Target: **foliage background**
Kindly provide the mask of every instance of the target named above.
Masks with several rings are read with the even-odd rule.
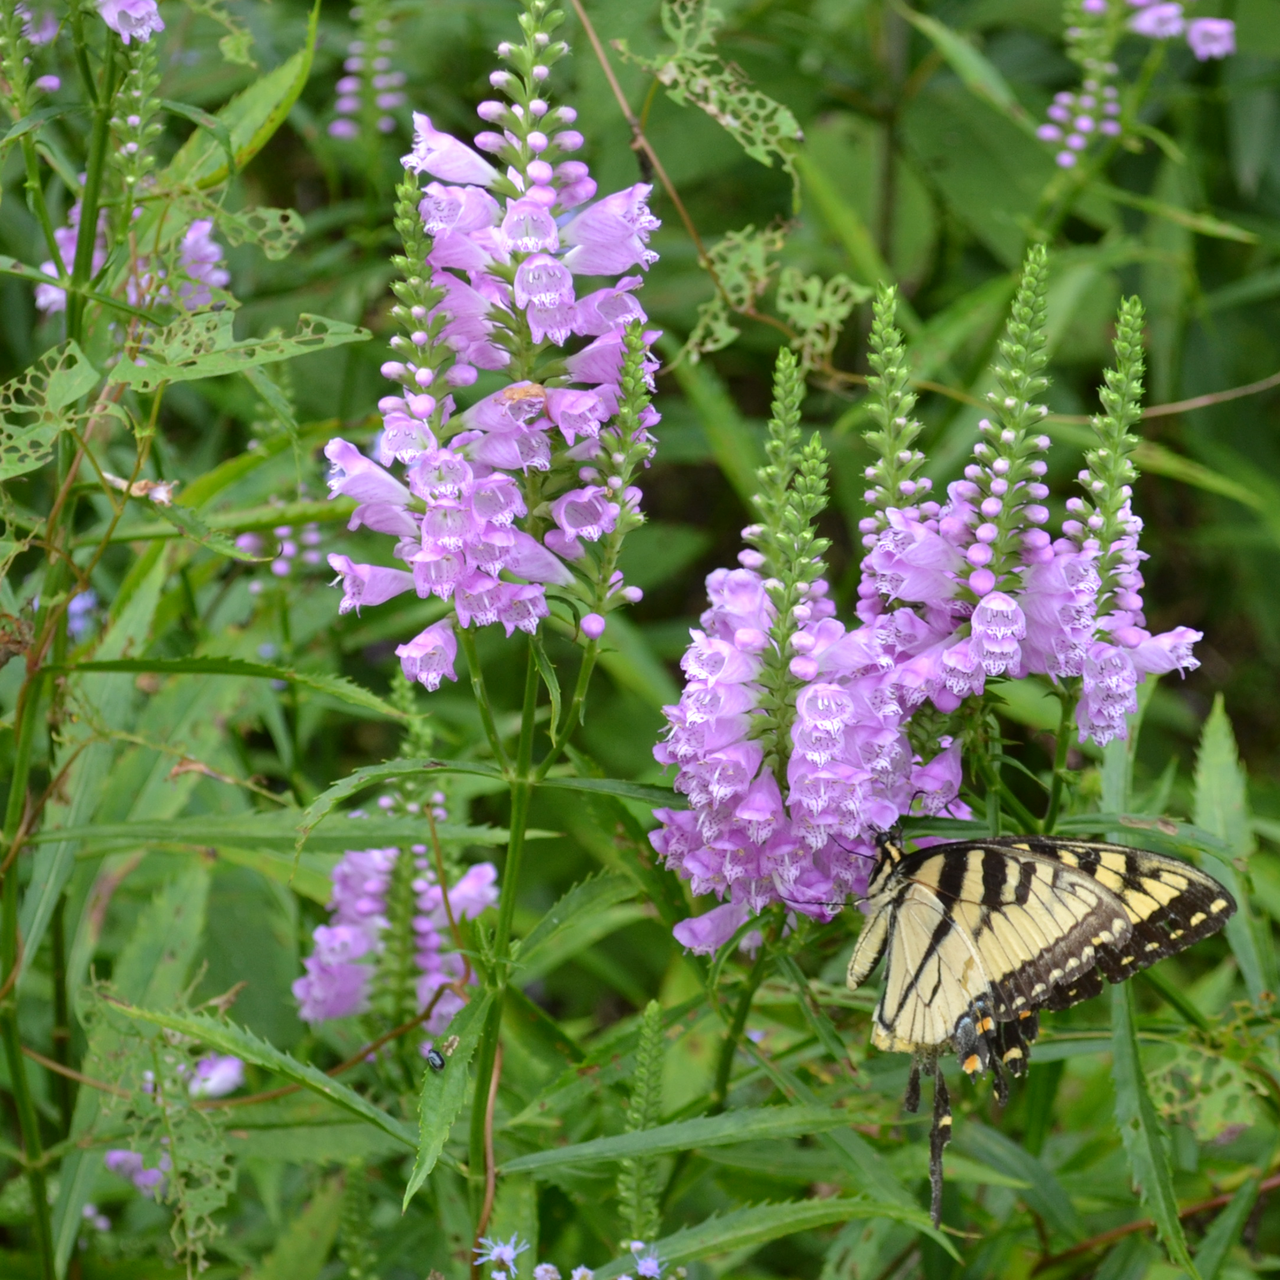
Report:
[[[728,5],[718,48],[803,126],[797,205],[787,173],[755,162],[706,114],[671,102],[643,69],[612,56],[622,86],[706,243],[748,225],[787,231],[777,264],[872,285],[893,277],[920,321],[911,337],[940,383],[971,393],[986,365],[1053,157],[958,75],[892,3],[870,0],[760,0]],[[188,820],[186,839],[100,834],[83,841],[65,915],[72,978],[121,976],[143,936],[177,902],[202,903],[203,930],[188,938],[167,1001],[193,976],[193,1004],[247,980],[232,1017],[279,1048],[328,1066],[351,1048],[298,1022],[289,989],[327,893],[322,877],[341,842],[305,854],[302,879],[287,885],[288,830],[273,844],[250,814],[272,805],[207,773],[170,771],[187,757],[303,804],[351,770],[397,754],[405,733],[397,721],[314,692],[228,677],[119,678],[129,711],[94,823]],[[1172,48],[1152,92],[1146,144],[1121,156],[1053,238],[1051,409],[1067,418],[1091,412],[1119,294],[1140,292],[1150,312],[1150,402],[1177,402],[1268,378],[1280,363],[1280,1],[1227,0],[1239,28],[1239,56],[1207,66]],[[1184,624],[1204,630],[1200,670],[1151,697],[1134,772],[1134,810],[1192,818],[1247,857],[1253,897],[1264,922],[1280,917],[1280,390],[1148,419],[1145,436],[1168,452],[1149,458],[1134,503],[1146,521],[1152,629]],[[947,1218],[984,1238],[959,1240],[962,1262],[892,1222],[823,1225],[763,1243],[729,1230],[696,1275],[843,1277],[1024,1275],[1040,1260],[1140,1216],[1113,1118],[1105,1007],[1085,1007],[1057,1021],[1087,1052],[1048,1051],[1002,1114],[980,1088],[963,1091]],[[645,485],[650,524],[627,542],[624,569],[646,599],[609,628],[614,645],[581,738],[582,765],[612,777],[657,780],[650,753],[709,570],[734,561],[767,411],[777,328],[745,319],[735,344],[659,377],[660,450]],[[298,209],[307,231],[291,256],[272,262],[251,245],[229,250],[240,333],[265,334],[311,312],[388,333],[391,196],[408,122],[378,150],[345,149],[323,133],[351,23],[343,5],[324,4],[312,77],[284,127],[232,186],[228,203]],[[349,1263],[326,1260],[358,1158],[381,1276],[461,1275],[462,1195],[444,1176],[400,1218],[397,1157],[356,1127],[285,1109],[235,1131],[239,1180],[210,1255],[219,1274],[335,1276]],[[413,597],[342,619],[322,573],[249,594],[253,572],[193,548],[140,575],[139,544],[121,538],[95,572],[100,600],[153,591],[155,611],[130,650],[154,659],[226,654],[347,677],[382,695],[390,691],[395,647],[435,615]],[[371,432],[384,347],[374,340],[272,367],[300,425],[295,446],[279,416],[241,380],[221,377],[172,390],[153,450],[156,474],[190,485],[255,447],[270,459],[208,501],[208,517],[324,498],[319,447],[337,422]],[[670,1122],[704,1109],[722,1023],[698,1001],[702,983],[651,906],[616,902],[566,942],[526,989],[565,1034],[609,1058],[654,996],[670,1011],[695,1002],[667,1043],[660,1112]],[[842,1098],[910,1187],[924,1175],[922,1131],[897,1123],[905,1065],[866,1051],[866,1002],[839,996],[851,912],[798,956],[857,1068],[834,1070],[782,971],[766,982],[750,1027],[831,1103]],[[1137,992],[1154,1064],[1173,1054],[1170,1150],[1179,1201],[1192,1204],[1272,1171],[1278,1133],[1273,1112],[1250,1103],[1245,1133],[1234,1135],[1237,1077],[1191,1089],[1177,1014],[1146,987]],[[504,0],[395,4],[396,64],[409,72],[409,100],[442,128],[466,136],[514,7]],[[662,1234],[764,1201],[811,1205],[849,1184],[847,1170],[815,1141],[770,1138],[661,1162],[673,1182]],[[522,932],[584,875],[633,864],[641,808],[542,792],[516,926]],[[972,39],[1033,120],[1076,73],[1062,54],[1060,7],[1045,0],[959,0],[919,8]],[[541,1238],[539,1257],[603,1265],[622,1238],[609,1168],[504,1180],[495,1227]],[[548,1128],[509,1124],[564,1067],[548,1024],[511,1034],[498,1113],[504,1156],[621,1131],[628,1090],[607,1079]],[[824,521],[842,617],[854,599],[864,451],[857,384],[815,382],[804,412],[832,453],[835,499]],[[213,111],[258,73],[221,57],[215,23],[169,2],[164,95]],[[627,126],[571,15],[569,72],[593,172],[606,192],[638,179]],[[72,1261],[85,1274],[160,1275],[167,1217],[101,1175],[92,1192],[116,1226]],[[644,302],[676,353],[712,287],[670,202],[655,194],[663,226]],[[1246,994],[1228,944],[1220,939],[1162,970],[1203,1019],[1219,1016]],[[0,279],[0,376],[15,376],[61,335],[35,315],[26,282]],[[299,0],[231,2],[264,72],[302,45],[307,14]],[[931,475],[948,477],[972,442],[977,412],[951,396],[923,397]],[[1142,1233],[1064,1259],[1053,1274],[1173,1274]],[[590,7],[600,35],[650,55],[665,47],[655,5],[605,0]],[[1280,1216],[1267,1208],[1233,1225],[1224,1275],[1273,1268],[1280,1253]],[[463,685],[426,697],[433,750],[466,756],[481,734]],[[43,257],[12,150],[2,172],[0,251],[30,263]],[[1057,707],[1014,696],[1003,724],[1029,769],[1044,769]],[[50,1043],[53,961],[42,952],[19,991],[28,1044]],[[14,1166],[0,1198],[5,1274],[35,1274]],[[462,779],[448,793],[454,819],[502,826],[506,800],[484,779]],[[491,634],[480,640],[499,704],[518,708],[518,666]],[[1050,478],[1060,504],[1078,467],[1079,425],[1061,420]],[[838,343],[835,366],[862,374],[870,308],[858,307]],[[743,1060],[734,1105],[767,1101],[771,1086]],[[237,825],[212,858],[194,853],[210,814]],[[19,515],[47,501],[39,474],[10,487]],[[1080,756],[1082,807],[1107,787],[1098,759]],[[3,603],[16,611],[37,558],[15,561]],[[60,1102],[54,1076],[32,1072],[51,1128]],[[11,716],[21,662],[0,671],[0,699]],[[361,540],[326,522],[324,549],[352,550]],[[1144,50],[1130,41],[1120,59],[1130,79]],[[171,115],[164,144],[175,147],[190,125]],[[467,838],[449,846],[464,861],[485,851]],[[1193,1248],[1213,1218],[1189,1220]],[[1242,790],[1230,725],[1249,776]]]

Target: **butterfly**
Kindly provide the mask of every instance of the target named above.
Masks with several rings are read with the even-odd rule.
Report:
[[[913,1113],[919,1106],[921,1069],[935,1079],[930,1151],[931,1213],[936,1226],[941,1216],[942,1152],[951,1135],[952,1111],[937,1057],[948,1047],[957,1053],[962,1069],[971,1076],[992,1070],[999,1101],[1007,1100],[1006,1068],[1014,1075],[1025,1073],[1041,1010],[1061,1010],[1101,993],[1104,979],[1114,983],[1219,931],[1237,908],[1232,895],[1212,877],[1175,858],[1118,845],[1040,836],[1018,836],[946,843],[908,854],[894,838],[883,835],[864,901],[867,917],[849,964],[847,986],[856,989],[884,957],[884,990],[873,1015],[872,1042],[877,1048],[914,1055],[904,1106]]]

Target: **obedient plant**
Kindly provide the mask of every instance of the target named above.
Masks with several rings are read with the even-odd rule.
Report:
[[[640,593],[625,586],[616,565],[622,537],[640,522],[635,472],[650,459],[657,416],[644,395],[653,368],[644,314],[635,296],[643,276],[620,274],[655,261],[647,240],[658,224],[645,205],[649,187],[642,183],[599,199],[585,164],[570,158],[583,145],[573,108],[551,106],[548,77],[567,46],[551,39],[561,15],[537,3],[522,18],[525,42],[498,47],[505,66],[489,78],[504,99],[482,102],[476,146],[506,166],[504,171],[417,113],[413,150],[403,157],[404,180],[397,190],[396,224],[404,244],[393,314],[401,330],[381,371],[399,390],[379,400],[382,428],[373,461],[340,437],[328,443],[331,493],[356,499],[350,528],[363,525],[395,539],[391,552],[406,568],[357,564],[342,555],[329,558],[343,579],[343,610],[376,604],[409,590],[450,603],[450,614],[397,649],[405,675],[435,690],[443,678],[455,679],[455,629],[492,625],[533,633],[558,598],[592,640],[603,634],[606,612]],[[460,409],[455,396],[477,384],[482,370],[497,375],[504,385]],[[619,277],[578,297],[578,278]]]
[[[676,938],[696,952],[714,952],[771,903],[824,920],[864,887],[875,835],[913,814],[970,816],[961,794],[961,744],[968,736],[985,785],[999,784],[981,749],[981,704],[991,681],[1043,674],[1059,687],[1065,714],[1075,708],[1080,741],[1124,738],[1138,683],[1148,675],[1196,668],[1191,647],[1201,634],[1183,626],[1154,637],[1143,626],[1138,518],[1131,509],[1135,423],[1142,392],[1141,305],[1130,298],[1122,306],[1093,449],[1079,478],[1088,497],[1071,499],[1061,538],[1049,534],[1044,433],[1046,253],[1037,246],[1026,260],[970,462],[939,504],[922,467],[901,336],[893,326],[894,294],[880,291],[871,336],[876,428],[866,434],[879,459],[866,469],[864,544],[857,625],[847,630],[829,600],[813,523],[821,510],[824,455],[817,437],[801,451],[797,428],[800,388],[789,352],[779,362],[767,467],[760,472],[762,522],[743,531],[756,548],[740,554],[741,569],[716,571],[706,581],[711,604],[682,662],[687,680],[679,705],[665,709],[670,728],[655,757],[677,768],[675,788],[689,797],[688,810],[657,809],[653,847],[698,895],[714,893],[723,904],[676,927]],[[913,718],[931,705],[927,731],[913,734]]]

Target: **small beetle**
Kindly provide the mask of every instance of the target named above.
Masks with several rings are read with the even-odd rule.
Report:
[[[445,1068],[446,1064],[446,1060],[442,1054],[433,1047],[426,1053],[426,1060],[429,1066],[436,1072],[442,1072]]]

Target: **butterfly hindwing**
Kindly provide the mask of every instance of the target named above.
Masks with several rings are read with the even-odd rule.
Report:
[[[1183,861],[1157,853],[1112,844],[1029,837],[1024,840],[1036,854],[1082,870],[1121,900],[1131,927],[1127,938],[1108,941],[1098,947],[1098,968],[1112,983],[1123,981],[1132,974],[1217,932],[1237,909],[1234,899],[1214,878]]]

